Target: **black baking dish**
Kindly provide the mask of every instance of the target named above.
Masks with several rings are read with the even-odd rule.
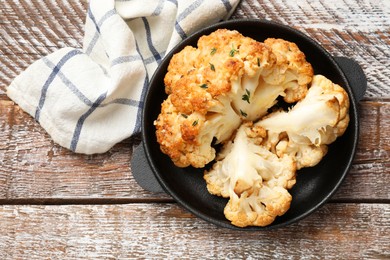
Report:
[[[167,54],[151,79],[149,89],[145,99],[145,105],[142,117],[142,142],[134,152],[131,164],[134,177],[141,186],[148,190],[156,192],[163,191],[170,195],[183,207],[195,215],[216,225],[233,229],[262,230],[284,226],[304,218],[324,204],[335,192],[341,184],[349,170],[353,161],[358,141],[359,131],[359,121],[357,103],[363,96],[367,85],[363,71],[357,63],[347,57],[333,57],[315,41],[303,33],[288,26],[269,21],[253,19],[245,19],[222,22],[203,29],[188,37]],[[170,158],[162,153],[157,142],[153,123],[160,112],[161,104],[166,97],[163,80],[166,73],[169,62],[173,55],[188,45],[195,46],[200,36],[209,34],[219,28],[235,30],[258,41],[263,41],[268,37],[281,38],[296,43],[314,68],[314,73],[323,75],[345,88],[350,98],[350,122],[345,134],[329,146],[329,152],[317,166],[298,171],[297,183],[290,191],[293,198],[290,209],[283,216],[279,217],[270,225],[266,227],[253,227],[241,228],[231,225],[222,212],[228,200],[209,194],[203,179],[203,169],[188,168],[178,168],[171,162]]]

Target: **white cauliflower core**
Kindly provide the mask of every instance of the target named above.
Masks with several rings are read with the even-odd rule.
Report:
[[[212,194],[229,198],[229,201],[225,208],[224,213],[226,217],[232,224],[241,227],[250,226],[266,226],[273,222],[276,217],[285,213],[290,208],[291,196],[288,191],[295,183],[296,170],[301,168],[314,166],[325,156],[328,144],[332,143],[336,138],[344,133],[349,122],[348,110],[349,106],[348,96],[344,89],[320,75],[315,75],[305,98],[300,101],[289,111],[278,111],[269,114],[253,124],[247,123],[240,126],[233,140],[224,145],[221,152],[211,170],[205,172],[204,178],[207,184],[208,191]]]
[[[296,182],[295,178],[297,169],[316,165],[327,152],[327,145],[343,134],[349,122],[349,99],[344,89],[320,75],[313,76],[313,70],[303,54],[295,44],[281,39],[268,39],[263,42],[258,42],[235,31],[221,29],[199,39],[197,48],[188,46],[171,58],[164,81],[168,97],[161,106],[161,112],[155,122],[157,140],[163,153],[167,154],[178,168],[190,166],[201,168],[215,159],[213,167],[203,175],[209,192],[229,199],[224,211],[225,216],[232,224],[240,227],[251,226],[265,226],[271,224],[277,216],[281,216],[289,209],[292,198],[288,191]],[[288,111],[280,110],[267,114],[277,102],[280,96],[287,103],[296,104]],[[217,155],[213,144],[223,144],[221,151]]]

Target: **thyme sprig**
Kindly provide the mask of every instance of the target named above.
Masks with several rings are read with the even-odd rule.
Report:
[[[234,57],[235,53],[239,51],[236,49],[235,48],[233,44],[232,43],[232,48],[229,53],[229,54],[230,57]]]
[[[246,113],[240,109],[240,112],[242,116],[247,117],[247,113]]]
[[[245,93],[242,97],[242,101],[243,100],[245,101],[249,103],[247,104],[250,104],[250,94],[251,94],[249,90],[246,89],[246,95]]]

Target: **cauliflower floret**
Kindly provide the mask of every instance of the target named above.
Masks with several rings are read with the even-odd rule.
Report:
[[[273,83],[284,85],[285,91],[284,100],[288,103],[296,102],[305,97],[307,90],[307,85],[311,82],[313,75],[313,69],[310,63],[306,61],[305,54],[300,50],[296,44],[282,39],[269,38],[264,41],[265,45],[271,48],[272,52],[276,55],[278,68],[277,70],[273,70],[271,75],[265,79],[270,80],[277,80]]]
[[[221,29],[199,39],[197,47],[188,46],[173,56],[168,67],[168,71],[164,79],[166,93],[169,95],[169,106],[175,107],[168,109],[166,104],[162,106],[161,113],[155,123],[157,138],[163,152],[170,156],[177,166],[184,167],[191,165],[195,167],[203,167],[215,158],[215,150],[210,146],[215,138],[218,144],[227,140],[243,121],[254,121],[265,115],[269,109],[276,103],[278,96],[285,96],[286,102],[295,102],[306,94],[307,84],[311,82],[312,70],[310,64],[306,62],[303,53],[297,48],[291,47],[289,55],[273,54],[273,48],[278,50],[277,44],[265,44],[244,36],[236,31]],[[279,39],[277,43],[289,45],[286,41]],[[190,120],[198,120],[194,127]],[[186,115],[186,120],[176,115]],[[175,135],[174,140],[165,140]],[[189,131],[190,138],[185,137]],[[295,96],[290,93],[300,93]],[[299,68],[303,64],[305,69]],[[178,124],[183,126],[173,126]]]
[[[251,193],[245,191],[240,196],[234,195],[231,197],[224,209],[224,213],[226,218],[231,221],[232,224],[239,227],[254,226],[266,226],[272,223],[276,217],[284,214],[290,207],[292,198],[288,191],[281,187],[275,187],[271,188],[267,186],[263,186],[262,188],[256,189]]]
[[[189,114],[182,113],[171,103],[171,95],[162,104],[161,113],[155,121],[157,140],[160,144],[161,150],[170,157],[176,166],[181,167],[186,167],[190,165],[197,167],[203,167],[215,158],[215,150],[211,145],[214,137],[220,140],[225,140],[229,138],[233,132],[241,123],[240,117],[236,114],[229,104],[227,99],[223,97],[214,100],[215,104],[206,115],[196,112]]]
[[[246,120],[255,121],[266,114],[268,109],[276,104],[278,96],[283,96],[286,103],[293,103],[298,101],[305,97],[308,85],[311,81],[313,76],[313,70],[311,64],[307,62],[304,53],[300,51],[296,44],[282,39],[267,38],[263,43],[271,49],[272,54],[276,56],[275,63],[270,66],[263,66],[263,60],[258,60],[261,69],[252,77],[243,77],[240,81],[231,83],[234,85],[237,84],[239,90],[233,101],[234,106],[238,108],[238,110],[245,115]]]
[[[268,138],[264,145],[275,152],[279,156],[287,154],[296,158],[298,168],[315,166],[323,157],[327,151],[327,145],[333,142],[346,131],[349,121],[349,101],[347,93],[343,88],[321,75],[315,75],[305,98],[300,101],[289,111],[278,111],[270,114],[255,124],[267,130]]]
[[[211,170],[205,172],[204,177],[206,181],[208,191],[212,194],[222,196],[230,199],[224,210],[226,218],[231,221],[234,225],[242,227],[250,225],[263,226],[270,224],[278,216],[282,215],[288,210],[291,200],[291,195],[287,192],[295,183],[295,176],[296,168],[295,161],[289,156],[279,157],[260,145],[266,134],[263,128],[253,127],[251,121],[240,126],[233,140],[229,142],[224,146]]]
[[[233,140],[226,143],[219,154],[216,162],[211,170],[205,172],[204,177],[206,181],[208,191],[212,194],[224,197],[230,199],[225,208],[224,212],[227,219],[231,221],[233,225],[241,227],[252,225],[259,226],[269,225],[276,217],[284,214],[290,208],[291,196],[287,190],[291,188],[295,183],[295,174],[296,170],[295,161],[289,156],[279,157],[260,145],[266,135],[264,130],[254,126],[249,122],[240,126]]]

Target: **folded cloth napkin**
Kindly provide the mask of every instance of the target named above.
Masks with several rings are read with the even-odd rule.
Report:
[[[86,19],[83,49],[63,48],[35,62],[18,76],[14,80],[7,89],[7,95],[24,110],[34,117],[49,134],[55,142],[75,152],[89,154],[105,152],[118,142],[139,132],[144,97],[148,86],[148,81],[166,53],[188,35],[205,26],[228,18],[238,4],[239,0],[113,0],[90,0]]]

